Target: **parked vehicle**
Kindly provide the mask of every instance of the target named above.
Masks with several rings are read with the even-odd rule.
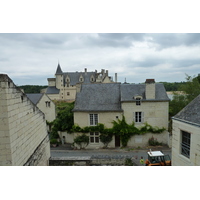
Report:
[[[146,166],[171,166],[171,160],[169,155],[164,155],[164,153],[160,151],[153,151],[149,150],[151,151],[147,152],[148,156],[148,160],[147,158],[145,162]]]

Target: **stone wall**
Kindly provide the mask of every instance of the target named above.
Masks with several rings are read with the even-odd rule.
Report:
[[[200,127],[196,126],[190,124],[175,120],[173,120],[173,124],[172,141],[172,165],[175,166],[200,166]],[[181,154],[181,141],[182,143],[181,131],[185,131],[191,134],[190,143],[190,158],[188,158],[185,156]]]
[[[159,142],[170,147],[171,147],[170,136],[167,130],[163,132],[158,134],[148,133],[141,135],[135,135],[131,137],[127,144],[127,147],[133,148],[144,147],[149,146],[148,141],[151,137],[153,137]],[[75,133],[59,132],[60,139],[61,137],[62,139],[64,135],[65,137],[65,143],[71,143],[71,145],[74,141],[74,137],[75,138],[78,136],[84,134],[82,133]],[[85,147],[85,149],[99,149],[104,147],[104,144],[101,142],[97,143],[89,143],[88,146]],[[112,141],[108,144],[107,148],[115,148],[115,136],[113,136]],[[75,148],[79,149],[79,145],[78,147],[75,143]],[[87,133],[85,134],[89,136],[89,133]],[[122,144],[121,145],[122,147]]]
[[[46,128],[46,122],[44,114],[36,107],[18,87],[16,87],[12,80],[8,76],[4,74],[0,74],[0,165],[15,165],[13,166],[31,165],[31,163],[35,163],[32,165],[48,165],[48,161],[50,157],[50,148],[49,141]],[[34,162],[31,161],[34,160]]]
[[[168,129],[168,118],[169,102],[153,102],[148,101],[144,102],[141,102],[141,105],[136,105],[136,102],[123,102],[122,104],[122,108],[124,111],[124,115],[128,124],[130,124],[133,122],[134,116],[134,112],[142,112],[144,113],[144,117],[143,121],[146,122],[152,126],[156,126],[160,128],[164,128]],[[135,123],[136,126],[142,126],[142,123]]]

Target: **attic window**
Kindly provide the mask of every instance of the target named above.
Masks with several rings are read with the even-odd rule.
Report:
[[[141,105],[141,99],[142,98],[138,97],[136,99],[136,105],[139,105],[137,106]]]

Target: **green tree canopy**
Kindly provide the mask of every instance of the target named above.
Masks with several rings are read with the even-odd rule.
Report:
[[[195,76],[193,77],[186,74],[186,83],[180,86],[178,90],[183,92],[179,93],[181,92],[174,92],[174,95],[172,101],[170,101],[169,106],[169,116],[170,118],[175,115],[180,111],[195,98],[200,94],[200,76]]]

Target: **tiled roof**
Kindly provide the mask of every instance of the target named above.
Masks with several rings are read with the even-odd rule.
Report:
[[[54,86],[49,86],[48,88],[47,86],[46,93],[47,94],[59,94],[59,91],[61,91]]]
[[[81,92],[77,93],[74,110],[72,111],[118,111],[122,111],[120,101],[120,84],[116,83],[105,83],[103,84],[99,83],[95,83],[93,84],[83,84],[82,87]]]
[[[142,100],[144,101],[146,100],[145,89],[146,85],[144,84],[122,84],[121,87],[121,101],[135,101],[134,97],[137,96],[142,96]],[[166,91],[164,85],[160,83],[156,83],[155,86],[155,100],[150,99],[152,100],[150,101],[169,101],[169,99],[166,93]]]
[[[38,101],[39,102],[43,95],[42,93],[34,93],[30,94],[26,94],[28,98],[32,101],[33,104],[37,105]]]
[[[82,83],[88,84],[86,83],[91,83],[90,79],[92,75],[93,75],[95,79],[95,72],[86,72],[88,73],[82,72],[68,72],[63,74],[64,84],[66,84],[66,77],[69,76],[70,80],[70,85],[77,85],[75,84],[80,83],[79,79],[81,75],[82,75],[82,76],[84,80]]]
[[[100,84],[94,83],[96,84],[83,84],[81,90],[81,92],[77,93],[74,110],[75,111],[122,111],[121,106],[121,102],[128,101],[135,101],[134,96],[141,96],[143,97],[143,101],[148,101],[150,100],[146,100],[145,95],[145,84],[128,84],[112,83],[108,83]],[[156,99],[151,101],[169,101],[169,99],[167,95],[163,84],[155,84],[156,92]]]
[[[198,96],[184,108],[177,114],[173,117],[173,119],[177,119],[179,120],[188,122],[193,123],[200,125],[200,95]]]

